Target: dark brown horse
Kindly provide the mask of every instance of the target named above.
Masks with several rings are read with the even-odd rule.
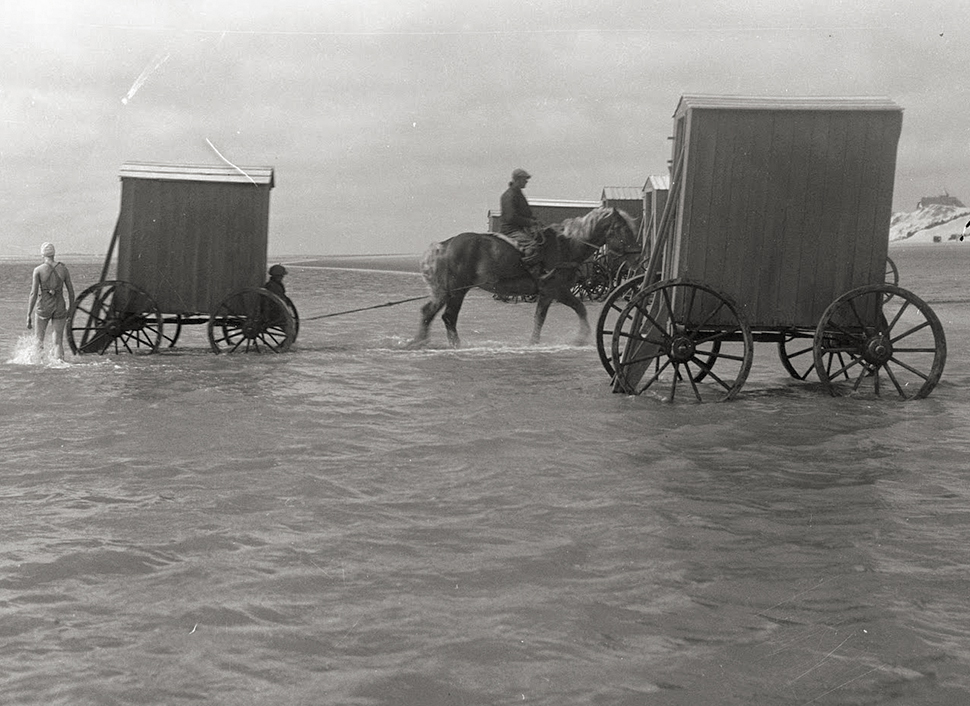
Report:
[[[604,245],[612,252],[627,255],[640,253],[633,221],[626,213],[613,207],[600,207],[579,218],[567,219],[560,224],[545,229],[545,240],[540,249],[543,266],[553,275],[541,281],[532,276],[522,263],[522,253],[508,241],[494,234],[466,232],[429,246],[422,263],[422,271],[431,291],[431,299],[422,307],[418,333],[410,345],[417,348],[427,342],[430,324],[439,311],[444,310],[442,317],[450,344],[458,348],[460,341],[456,327],[458,315],[467,292],[477,287],[501,296],[519,296],[538,295],[531,342],[537,344],[550,305],[554,299],[572,308],[580,319],[578,346],[586,341],[590,333],[585,305],[570,291],[578,279],[578,265],[591,257]]]

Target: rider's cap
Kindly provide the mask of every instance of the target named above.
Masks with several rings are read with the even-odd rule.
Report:
[[[286,275],[287,271],[283,265],[279,264],[275,264],[269,268],[269,274],[272,276],[278,276]]]
[[[528,172],[520,168],[516,168],[512,173],[512,179],[523,178],[529,179],[531,176]]]

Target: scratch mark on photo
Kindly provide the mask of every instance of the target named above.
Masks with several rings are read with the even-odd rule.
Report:
[[[256,185],[255,181],[249,174],[222,155],[207,137],[205,140],[208,145],[223,162],[237,171],[248,179],[252,184]]]
[[[151,75],[157,71],[170,57],[170,52],[160,53],[156,55],[135,80],[125,97],[121,99],[122,104],[127,105],[129,101],[145,83]]]

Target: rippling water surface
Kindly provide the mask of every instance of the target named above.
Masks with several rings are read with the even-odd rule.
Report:
[[[2,429],[0,508],[0,702],[22,704],[579,704],[962,704],[970,702],[970,529],[968,353],[970,245],[894,248],[902,285],[929,301],[945,326],[950,352],[942,382],[928,399],[909,403],[828,397],[816,383],[789,380],[769,344],[755,346],[755,366],[737,401],[721,404],[673,404],[612,394],[593,345],[574,346],[575,318],[564,306],[551,309],[542,346],[528,347],[532,306],[498,303],[482,292],[468,297],[460,324],[466,348],[448,351],[440,321],[427,351],[405,350],[416,323],[417,302],[318,320],[317,316],[419,295],[424,285],[415,275],[292,267],[286,282],[304,320],[294,351],[280,356],[216,355],[208,351],[203,326],[184,331],[178,350],[142,358],[119,356],[71,358],[62,366],[33,361],[24,352],[23,326],[31,263],[0,262]],[[100,263],[68,263],[79,289],[98,280]]]

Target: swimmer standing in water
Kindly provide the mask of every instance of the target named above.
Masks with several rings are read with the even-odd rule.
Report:
[[[33,316],[36,305],[36,322],[37,346],[43,353],[48,324],[53,326],[54,352],[57,359],[63,361],[64,357],[63,339],[68,313],[75,300],[75,294],[69,271],[65,265],[54,260],[55,249],[53,244],[46,242],[40,247],[44,262],[33,270],[31,289],[28,302],[27,329],[33,328]],[[63,291],[66,286],[69,299],[65,302]]]

